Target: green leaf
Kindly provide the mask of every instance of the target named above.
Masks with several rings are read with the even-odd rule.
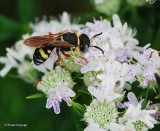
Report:
[[[79,118],[83,117],[83,116],[80,111],[76,108],[72,106],[73,111],[79,116],[77,117],[81,117]]]
[[[80,92],[91,96],[92,95],[88,92],[83,90],[77,90]]]
[[[38,4],[40,4],[39,1],[35,0],[18,0],[18,11],[20,19],[21,22],[24,23],[30,23],[28,22],[34,19],[35,16],[36,18],[38,10],[37,7],[38,9]]]
[[[160,93],[154,98],[156,99],[160,99]]]
[[[8,74],[9,77],[14,78],[22,79],[20,76],[12,74]]]
[[[43,93],[37,93],[26,97],[26,99],[32,99],[45,97],[45,94]]]
[[[70,104],[82,113],[86,112],[85,111],[85,107],[82,105],[78,103],[71,100],[67,102],[71,103]]]
[[[148,102],[148,99],[149,93],[151,89],[148,87],[147,87],[145,95],[145,98],[142,104],[142,109],[145,109]]]
[[[151,44],[152,48],[159,50],[160,48],[160,44],[159,46],[160,42],[160,30],[159,28],[154,39],[154,41],[152,45]]]
[[[17,22],[2,15],[0,15],[0,35],[1,33],[0,37],[0,41],[2,41],[15,36],[19,35],[21,34],[17,33],[21,31],[21,27]]]

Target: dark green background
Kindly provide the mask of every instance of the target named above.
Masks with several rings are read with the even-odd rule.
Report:
[[[33,94],[37,92],[35,88],[31,85],[24,82],[20,79],[13,78],[8,75],[4,78],[0,78],[0,131],[12,131],[22,130],[47,131],[73,131],[77,130],[81,131],[83,127],[81,122],[79,122],[79,118],[73,112],[70,108],[66,106],[66,102],[61,104],[62,110],[60,115],[56,115],[53,113],[53,109],[48,110],[45,108],[46,100],[45,98],[40,99],[28,100],[25,99],[26,96]],[[43,15],[46,15],[48,19],[52,16],[56,17],[64,11],[68,11],[74,17],[72,18],[81,17],[80,23],[84,23],[87,21],[92,21],[93,16],[94,17],[99,19],[101,15],[102,17],[111,20],[111,16],[106,16],[94,10],[94,8],[89,0],[0,0],[0,56],[7,54],[6,53],[5,47],[11,47],[17,40],[21,39],[21,35],[25,33],[31,32],[31,31],[28,25],[29,22],[35,22],[35,18],[37,17],[41,20]],[[145,6],[141,7],[133,7],[124,2],[121,3],[121,7],[118,13],[123,23],[126,21],[132,28],[136,28],[138,32],[136,37],[139,41],[141,46],[143,46],[148,43],[152,43],[152,48],[159,50],[160,48],[160,16],[159,12],[160,10],[160,1],[157,0],[153,5],[146,4]],[[2,125],[7,124],[27,124],[27,127],[5,127]],[[13,74],[16,72],[13,70],[8,74]],[[156,126],[155,131],[158,130],[158,126]],[[2,64],[0,67],[3,68]],[[62,109],[65,108],[65,110]]]

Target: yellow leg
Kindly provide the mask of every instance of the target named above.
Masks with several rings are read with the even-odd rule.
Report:
[[[57,52],[58,59],[60,66],[64,67],[66,69],[71,73],[73,72],[65,65],[61,59],[59,52]]]
[[[74,48],[77,52],[80,58],[84,60],[87,64],[88,62],[88,60],[84,57],[82,55],[80,51],[79,52],[79,48]]]

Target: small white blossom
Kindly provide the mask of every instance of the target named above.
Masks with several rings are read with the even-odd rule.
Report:
[[[155,81],[155,77],[154,74],[157,73],[158,75],[158,69],[160,66],[160,60],[159,53],[151,48],[149,48],[145,50],[141,53],[137,52],[133,53],[134,60],[135,59],[136,59],[140,65],[141,70],[137,75],[138,81],[140,82],[140,86],[144,88],[148,86],[151,81]]]
[[[24,65],[30,61],[25,59],[27,58],[25,57],[28,57],[28,59],[31,59],[33,54],[33,52],[32,48],[30,48],[24,45],[23,40],[21,40],[17,42],[12,48],[8,48],[6,49],[7,51],[6,57],[0,57],[0,63],[5,64],[5,66],[0,72],[0,74],[3,78],[12,68],[16,68],[18,69],[18,73],[23,75],[23,73],[25,73],[31,69],[32,71],[32,68],[31,67],[23,66],[21,65]],[[25,71],[25,72],[23,71],[22,73],[23,67]]]
[[[83,26],[82,25],[72,22],[71,21],[70,15],[66,12],[63,12],[61,18],[60,16],[60,21],[56,19],[50,20],[49,22],[45,20],[40,21],[39,23],[33,24],[34,23],[30,24],[32,29],[33,29],[32,37],[33,36],[44,35],[48,35],[49,31],[50,32],[54,34],[64,31],[68,30],[69,31],[76,31],[81,30],[79,29]]]
[[[94,0],[94,3],[96,10],[107,15],[113,15],[111,14],[116,13],[119,9],[120,5],[120,1],[118,0]]]
[[[95,98],[101,102],[105,101],[106,100],[109,102],[114,101],[114,100],[123,98],[123,94],[121,90],[118,89],[118,91],[116,85],[116,81],[112,76],[107,79],[106,80],[106,84],[104,85],[100,85],[96,87],[90,86],[89,85],[88,90],[94,97],[97,97]]]
[[[134,127],[136,131],[138,128],[139,130],[146,129],[150,129],[154,127],[154,124],[157,124],[157,122],[151,115],[156,113],[156,110],[152,110],[142,109],[142,102],[138,102],[138,101],[134,94],[133,93],[129,93],[128,96],[129,102],[125,103],[124,103],[127,108],[125,113],[122,118],[119,118],[119,123],[126,125],[129,125]]]
[[[116,15],[113,15],[113,28],[111,22],[106,20],[94,20],[94,23],[88,22],[87,21],[86,26],[83,31],[91,37],[98,33],[102,32],[102,35],[97,36],[97,38],[93,40],[96,41],[93,43],[100,47],[106,52],[109,50],[107,49],[118,49],[126,47],[129,50],[131,50],[137,47],[135,46],[138,45],[138,40],[132,37],[134,37],[136,33],[136,31],[131,29],[132,28],[128,27],[127,23],[122,24],[118,15],[114,14]]]
[[[68,106],[71,106],[69,102],[68,104],[68,100],[70,100],[70,97],[74,97],[75,96],[75,92],[73,91],[68,87],[67,87],[66,83],[57,83],[55,87],[54,88],[50,88],[48,91],[48,95],[46,107],[47,108],[49,109],[50,108],[53,106],[54,112],[57,114],[61,113],[60,112],[60,103],[62,100],[66,101]]]

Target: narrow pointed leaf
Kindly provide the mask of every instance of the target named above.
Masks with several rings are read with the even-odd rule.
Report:
[[[74,107],[82,113],[86,112],[85,111],[85,107],[82,105],[78,103],[73,101],[69,101],[70,103],[70,105],[71,103],[73,107]]]
[[[38,94],[34,94],[26,97],[26,99],[33,99],[45,97],[46,96],[42,93],[36,93]]]
[[[156,99],[160,99],[160,94],[159,94],[154,98]]]

